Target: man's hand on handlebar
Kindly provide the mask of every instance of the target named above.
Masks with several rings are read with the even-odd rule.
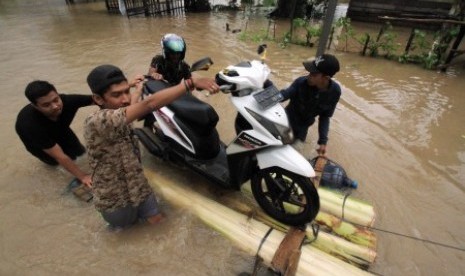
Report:
[[[131,81],[129,81],[129,85],[130,87],[134,87],[138,84],[144,81],[145,80],[145,76],[141,74],[137,74],[139,75],[135,75]]]
[[[153,78],[155,80],[164,80],[163,75],[156,72],[152,73],[151,72],[150,77]]]
[[[216,83],[214,79],[210,78],[198,77],[192,77],[193,83],[196,89],[199,90],[207,90],[209,93],[214,94],[218,93],[219,91],[219,87]]]

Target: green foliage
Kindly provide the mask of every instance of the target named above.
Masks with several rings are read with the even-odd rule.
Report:
[[[386,58],[393,58],[399,46],[396,42],[397,35],[392,32],[392,25],[388,23],[383,27],[382,33],[376,41],[370,40],[368,45],[369,55],[375,57],[380,55],[382,50]]]
[[[348,42],[350,38],[358,40],[356,39],[355,32],[351,24],[351,22],[350,18],[344,17],[340,17],[335,24],[336,27],[342,28],[341,34],[337,36],[338,40],[344,43],[344,51],[347,51],[348,43]]]
[[[429,69],[434,69],[440,64],[449,45],[453,38],[457,36],[459,31],[459,27],[457,26],[453,28],[445,29],[438,31],[434,34],[433,42],[428,41],[427,35],[424,31],[416,30],[414,32],[414,38],[411,45],[409,53],[405,53],[398,58],[399,62],[406,63],[408,62],[421,64],[424,68]],[[411,52],[416,51],[413,53]]]
[[[404,53],[398,57],[398,62],[405,63],[409,62],[413,63],[430,64],[431,62],[430,58],[428,58],[428,54],[427,52],[430,48],[430,43],[427,39],[427,32],[416,29],[414,31],[414,37],[412,41],[410,46],[409,53]]]
[[[438,55],[434,54],[430,54],[432,55],[424,55],[422,59],[420,61],[423,67],[427,69],[435,69],[440,60]]]
[[[267,7],[271,6],[275,6],[276,5],[276,1],[274,0],[264,0],[263,2],[263,6]]]
[[[369,35],[370,34],[366,33],[361,35],[355,36],[354,37],[355,41],[362,45],[362,46],[365,45],[366,40],[368,39]]]
[[[357,34],[352,26],[350,18],[344,17],[339,19],[333,26],[341,28],[341,33],[335,38],[344,44],[344,51],[348,51],[348,43],[351,39],[364,47],[369,37],[367,46],[368,54],[373,57],[382,56],[391,59],[397,59],[400,63],[405,63],[409,62],[421,64],[424,68],[431,69],[435,69],[443,60],[446,52],[453,38],[457,36],[460,30],[459,25],[452,28],[445,28],[437,32],[434,36],[434,43],[432,43],[425,31],[417,30],[414,31],[414,37],[410,45],[409,53],[405,53],[398,56],[396,54],[401,44],[396,41],[398,36],[394,33],[392,25],[388,22],[382,29],[377,37],[370,37],[369,33],[361,34]],[[313,46],[312,39],[320,36],[322,31],[320,25],[314,25],[302,18],[295,18],[292,22],[293,37],[290,31],[286,32],[281,39],[278,39],[280,48],[285,48],[290,43],[308,46]],[[244,40],[250,40],[256,43],[262,42],[268,40],[268,35],[266,30],[261,30],[255,33],[250,33],[244,32],[239,35],[239,39]],[[265,0],[265,3],[271,3],[276,1],[270,0]],[[305,35],[305,40],[301,38],[303,32]]]
[[[255,43],[261,42],[269,40],[268,38],[267,31],[264,29],[262,29],[257,32],[241,32],[239,35],[239,39],[243,41],[251,41]]]
[[[411,47],[411,50],[416,50],[417,48],[422,51],[429,48],[429,44],[426,38],[426,32],[419,30],[415,30],[414,33],[414,39],[413,44]],[[412,47],[413,46],[413,49]]]
[[[288,47],[287,46],[288,44],[292,42],[291,41],[290,32],[286,32],[281,40],[281,42],[279,42],[279,46],[282,48]]]
[[[304,41],[300,39],[295,39],[294,43],[307,46],[313,46],[313,44],[311,41],[313,37],[319,37],[321,34],[321,29],[319,26],[311,25],[310,22],[302,18],[295,18],[292,22],[293,28],[297,33],[300,29],[304,29],[305,33],[305,38],[306,40]],[[287,38],[290,40],[291,39],[290,34]]]

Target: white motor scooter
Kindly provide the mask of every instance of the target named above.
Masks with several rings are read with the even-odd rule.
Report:
[[[167,106],[153,112],[153,117],[145,118],[144,127],[135,130],[136,134],[147,149],[153,154],[166,160],[179,161],[222,187],[239,189],[242,184],[250,179],[253,196],[264,211],[273,218],[285,224],[299,226],[311,222],[319,211],[319,196],[310,179],[316,175],[309,162],[289,144],[293,142],[293,135],[284,108],[279,104],[280,94],[274,85],[266,85],[271,69],[262,61],[254,60],[249,62],[242,62],[234,66],[229,66],[216,75],[216,80],[224,93],[228,93],[233,104],[237,110],[236,127],[237,136],[227,147],[220,141],[216,127],[218,116],[215,110],[208,104],[199,100],[191,95],[185,95]],[[151,94],[170,86],[162,81],[148,80],[145,85],[144,94]],[[207,58],[192,65],[192,69],[196,70],[212,62]],[[261,46],[262,51],[266,53],[266,48]]]

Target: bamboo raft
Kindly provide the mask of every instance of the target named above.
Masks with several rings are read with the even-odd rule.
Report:
[[[341,205],[345,195],[319,187],[318,191],[320,195],[320,210],[314,222],[318,224],[319,230],[316,236],[310,227],[306,229],[307,240],[312,241],[311,243],[304,243],[300,250],[298,262],[295,266],[295,273],[288,275],[372,275],[365,270],[376,260],[376,235],[365,226],[372,226],[375,214],[372,206],[366,202],[351,198],[346,198],[344,204],[344,220],[341,220]],[[187,185],[179,183],[175,183],[166,177],[146,168],[145,173],[150,183],[160,192],[162,197],[174,205],[189,210],[205,223],[232,241],[239,247],[252,255],[258,254],[266,266],[273,267],[273,257],[290,230],[288,226],[280,224],[262,212],[260,208],[228,196],[222,199],[221,203],[200,194]],[[241,189],[245,197],[250,196],[250,186],[246,183]]]

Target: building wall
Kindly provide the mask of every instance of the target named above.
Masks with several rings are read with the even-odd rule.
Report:
[[[347,15],[352,21],[373,22],[383,22],[377,17],[382,16],[406,17],[415,18],[446,18],[452,5],[453,0],[435,0],[437,1],[429,0],[430,1],[412,0],[350,0]],[[390,22],[394,24],[407,24],[404,22]]]

